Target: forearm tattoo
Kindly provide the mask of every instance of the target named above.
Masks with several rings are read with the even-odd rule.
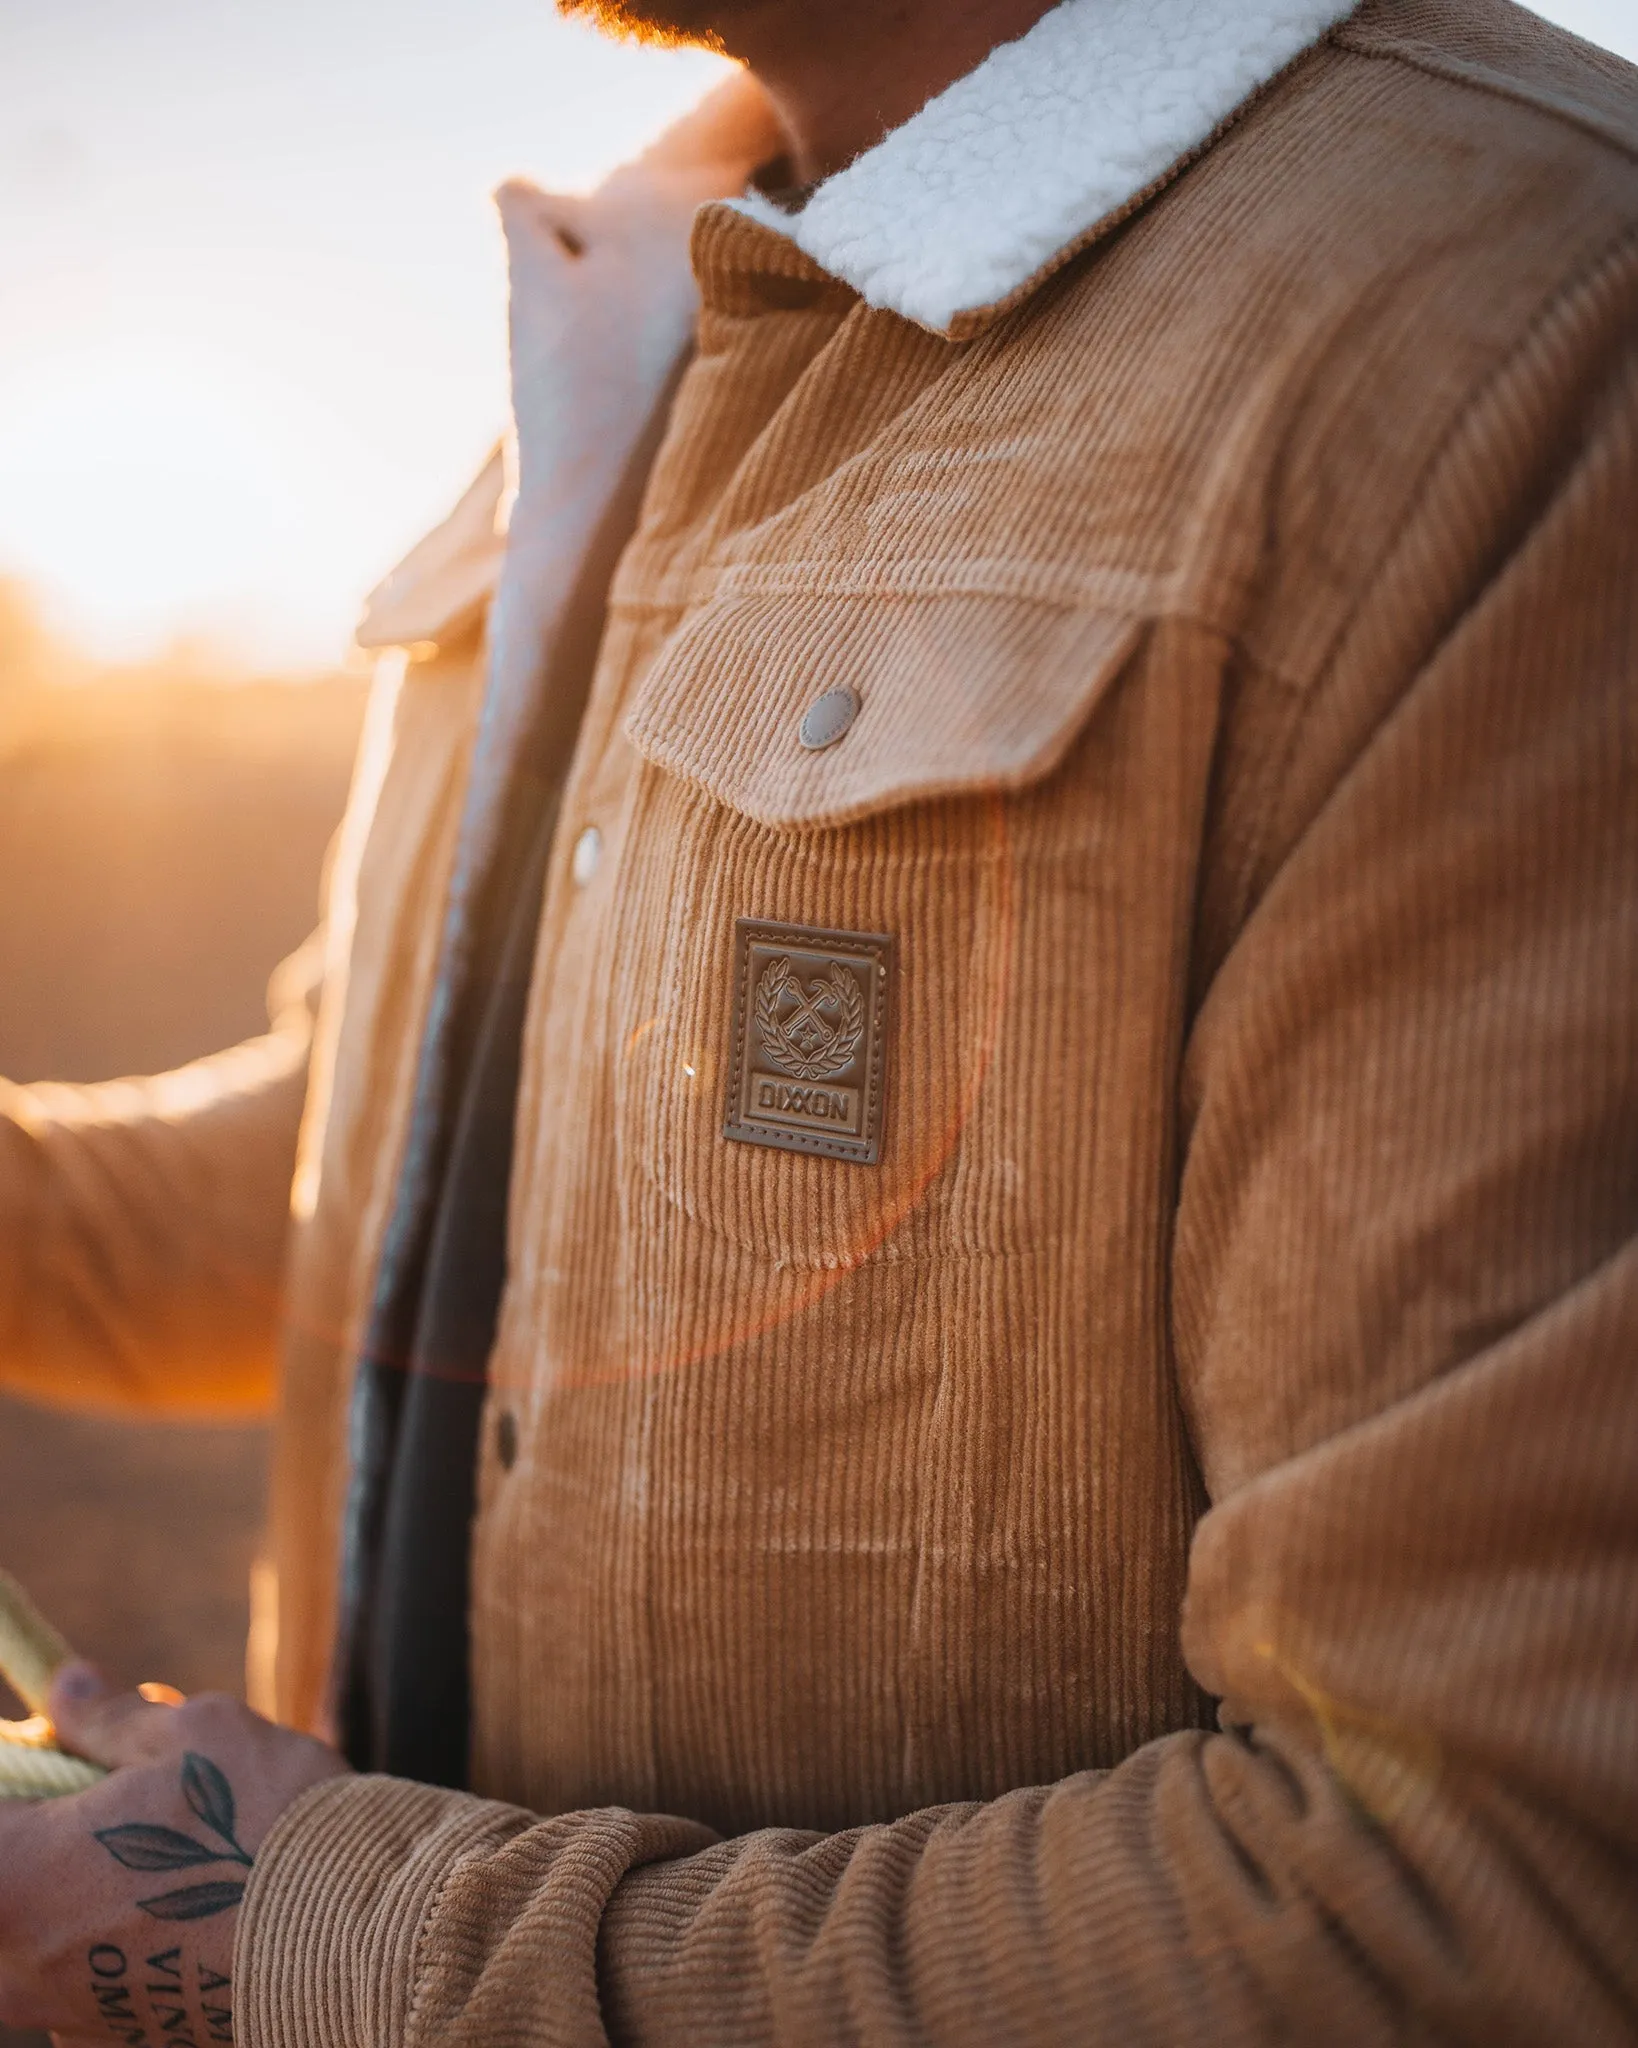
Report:
[[[106,1942],[91,1948],[87,1959],[92,1997],[106,2030],[127,2048],[206,2048],[234,2042],[231,1977],[199,1961],[182,1943],[140,1960],[134,1970],[123,1948]],[[181,1785],[190,1810],[219,1846],[166,1826],[135,1822],[95,1832],[95,1838],[124,1868],[149,1874],[230,1865],[249,1871],[254,1860],[237,1839],[236,1801],[226,1775],[210,1760],[190,1751],[182,1760]],[[205,1921],[240,1904],[245,1892],[244,1879],[213,1876],[136,1901],[155,1920],[175,1922]]]

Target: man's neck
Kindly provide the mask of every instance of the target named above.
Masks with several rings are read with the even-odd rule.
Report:
[[[743,60],[768,93],[790,139],[793,183],[807,185],[834,173],[911,117],[924,104],[979,64],[995,46],[1022,35],[1052,8],[1055,0],[817,0],[757,0],[725,23],[722,36],[731,54]]]

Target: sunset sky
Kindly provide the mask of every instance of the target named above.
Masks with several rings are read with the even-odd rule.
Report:
[[[503,265],[488,189],[509,173],[583,189],[699,96],[722,67],[704,55],[620,49],[562,21],[540,0],[0,0],[0,570],[36,583],[56,625],[104,654],[141,656],[180,636],[211,638],[257,666],[330,661],[344,649],[361,594],[455,497],[498,429],[505,406]],[[1638,0],[1550,0],[1553,18],[1638,60]]]

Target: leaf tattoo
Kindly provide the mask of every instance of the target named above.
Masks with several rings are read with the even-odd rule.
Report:
[[[254,1860],[236,1839],[236,1802],[228,1778],[210,1759],[189,1751],[182,1759],[181,1787],[190,1810],[227,1847],[221,1850],[178,1830],[157,1824],[131,1823],[95,1832],[95,1838],[124,1868],[146,1872],[171,1871],[230,1861],[249,1869]],[[239,1904],[246,1890],[243,1881],[215,1879],[137,1901],[139,1907],[157,1920],[186,1921],[205,1919]]]
[[[247,1889],[243,1883],[234,1881],[212,1881],[137,1901],[140,1908],[156,1919],[175,1921],[193,1921],[211,1917],[240,1903]]]
[[[183,1833],[161,1825],[129,1824],[98,1831],[95,1837],[118,1862],[128,1869],[151,1872],[174,1870],[224,1860],[218,1852]]]
[[[210,1759],[189,1751],[184,1756],[182,1770],[182,1788],[190,1809],[204,1825],[230,1845],[238,1856],[243,1856],[235,1837],[236,1805],[231,1786],[224,1773]]]

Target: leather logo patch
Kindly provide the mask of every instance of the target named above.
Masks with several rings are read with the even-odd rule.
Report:
[[[894,944],[888,936],[831,931],[740,919],[735,929],[732,1041],[724,1135],[732,1140],[875,1164],[881,1151],[888,1011]]]

